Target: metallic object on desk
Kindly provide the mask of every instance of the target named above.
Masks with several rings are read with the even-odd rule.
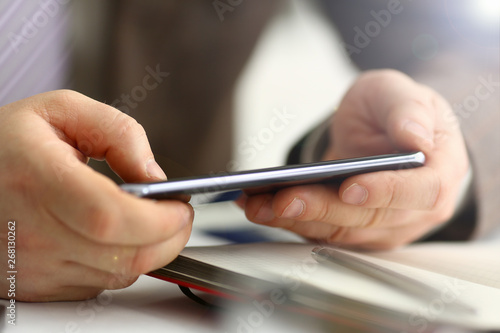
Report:
[[[370,262],[336,249],[319,246],[313,249],[312,254],[313,258],[319,262],[326,262],[340,265],[352,270],[373,278],[383,283],[409,294],[422,298],[433,298],[440,294],[440,291],[429,285],[408,276]],[[474,314],[477,310],[457,300],[453,303],[449,304],[450,309],[462,313]]]

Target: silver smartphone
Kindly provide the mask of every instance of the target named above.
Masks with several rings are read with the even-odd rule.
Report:
[[[406,169],[423,166],[426,158],[422,152],[412,152],[347,159],[301,164],[236,172],[220,173],[197,177],[181,178],[152,183],[128,183],[120,185],[122,189],[139,197],[158,199],[173,199],[188,195],[193,195],[230,192],[243,190],[252,193],[261,193],[278,190],[284,187],[306,184],[317,183],[339,182],[350,176],[358,174],[378,171]]]

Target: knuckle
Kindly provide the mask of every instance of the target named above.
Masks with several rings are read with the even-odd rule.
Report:
[[[437,174],[433,173],[433,178],[430,184],[430,191],[429,200],[425,208],[434,211],[439,211],[446,203],[448,195],[449,190],[449,186],[442,182],[440,178]]]
[[[385,199],[382,206],[387,208],[395,206],[396,202],[397,193],[401,192],[400,191],[401,183],[400,179],[398,175],[395,171],[391,171],[387,173],[388,177],[386,177],[386,181],[382,183],[385,185],[385,192],[386,194]]]
[[[328,222],[334,220],[335,220],[334,212],[333,214],[330,209],[332,205],[326,202],[322,202],[322,203],[319,207],[319,209],[314,212],[313,213],[312,219],[316,221],[324,222]]]
[[[394,170],[389,170],[381,173],[381,176],[374,174],[373,179],[369,185],[370,189],[375,190],[378,195],[374,195],[370,200],[372,200],[372,204],[382,208],[397,208],[398,202],[401,198],[401,194],[405,193],[406,179],[405,173]]]
[[[405,182],[405,178],[400,172],[390,170],[382,172],[383,178],[377,178],[376,184],[372,184],[371,188],[376,188],[378,193],[381,195],[374,196],[375,200],[374,204],[378,207],[384,208],[394,208],[398,205],[398,201],[401,200],[401,194],[406,193],[404,192]]]
[[[181,236],[182,236],[184,246],[189,241],[192,231],[193,225],[192,227],[192,223],[189,223],[184,229],[180,231]]]
[[[114,289],[122,289],[127,287],[131,285],[136,281],[139,276],[139,275],[114,274],[113,274],[109,274],[108,277],[105,282],[105,289],[113,290]]]
[[[168,251],[165,251],[166,242],[162,245],[158,244],[159,243],[144,246],[134,247],[129,250],[122,263],[123,265],[123,269],[120,273],[125,276],[132,277],[147,273],[164,265],[174,260],[184,247],[187,242],[188,242],[191,230],[189,226],[178,235],[179,238],[175,241],[170,243],[168,247]]]
[[[392,69],[380,69],[378,70],[371,70],[367,72],[361,76],[360,81],[365,81],[369,83],[374,82],[383,85],[387,83],[389,84],[393,84],[394,80],[408,79],[407,76],[399,71]]]
[[[443,96],[433,89],[429,88],[431,87],[424,86],[424,89],[428,89],[430,92],[430,103],[433,109],[437,113],[443,114],[446,113],[447,121],[453,124],[458,124],[458,119],[452,108],[450,104]]]
[[[332,243],[330,244],[342,242],[349,231],[349,228],[345,227],[335,227],[332,232],[329,233],[325,240],[328,243]]]
[[[150,247],[141,247],[136,249],[135,254],[128,259],[129,261],[127,266],[126,275],[134,276],[147,273],[153,269],[153,263],[155,260],[155,255],[154,251],[150,251]]]
[[[97,241],[105,243],[114,240],[120,223],[120,218],[118,214],[108,207],[103,207],[100,205],[89,207],[86,216],[85,225],[85,233],[93,239]]]
[[[31,109],[48,122],[52,124],[52,123],[64,120],[70,112],[77,110],[82,101],[84,95],[72,90],[57,90],[41,94],[40,98],[35,99],[37,104],[33,104]]]
[[[116,130],[118,139],[121,139],[127,136],[132,134],[133,136],[140,135],[145,135],[145,131],[143,127],[133,118],[123,113],[119,113],[116,118],[115,129]]]
[[[47,97],[46,110],[49,111],[65,109],[80,102],[83,95],[75,91],[71,90],[57,90],[47,93]]]
[[[447,205],[441,209],[435,212],[433,216],[435,221],[435,224],[439,224],[449,220],[453,217],[454,213],[455,210],[453,205]]]
[[[81,94],[75,91],[67,89],[61,89],[63,90],[58,90],[51,92],[50,91],[49,99],[56,102],[71,102],[81,98]]]
[[[357,224],[359,227],[366,228],[376,228],[380,226],[385,220],[387,212],[387,210],[385,209],[374,209],[370,210],[365,210],[364,213],[359,215],[359,219]]]
[[[359,86],[363,89],[365,87],[369,87],[367,93],[371,96],[378,96],[382,93],[386,92],[389,88],[395,85],[395,82],[407,82],[411,80],[408,76],[396,70],[390,69],[380,69],[378,70],[371,70],[361,75],[358,81]]]
[[[437,128],[435,131],[434,136],[434,140],[437,145],[444,145],[444,144],[453,140],[454,140],[454,136],[452,134],[449,130],[450,129],[443,129]]]

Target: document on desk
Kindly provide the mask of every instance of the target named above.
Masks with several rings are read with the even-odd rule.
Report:
[[[272,242],[186,248],[177,259],[163,268],[151,273],[155,277],[230,298],[251,298],[273,302],[275,306],[283,305],[288,308],[305,309],[321,318],[362,323],[389,330],[412,332],[426,332],[429,328],[441,325],[450,325],[472,330],[483,330],[500,329],[500,244],[460,243],[439,243],[417,244],[393,251],[375,252],[357,252],[331,247],[324,247],[345,255],[343,263],[334,256],[326,262],[317,258],[317,245],[304,243],[276,243]],[[348,260],[354,260],[358,265],[353,265]],[[377,274],[372,274],[374,268]]]

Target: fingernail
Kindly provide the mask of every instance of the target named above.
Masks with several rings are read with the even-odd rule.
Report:
[[[146,171],[149,178],[157,179],[159,180],[163,180],[168,179],[166,175],[158,164],[154,159],[151,159],[147,162],[146,167]]]
[[[348,204],[356,205],[360,205],[366,202],[366,201],[368,197],[368,192],[366,188],[365,187],[358,184],[354,183],[345,190],[342,195],[342,201]]]
[[[431,144],[433,143],[433,138],[431,133],[425,128],[420,124],[410,120],[405,124],[403,129],[420,138],[426,142],[426,143]]]
[[[294,198],[294,200],[286,207],[281,216],[282,217],[291,219],[296,218],[301,215],[304,211],[305,209],[305,205],[304,201],[298,198]]]
[[[272,209],[272,203],[270,199],[268,199],[260,208],[255,217],[255,221],[258,222],[268,222],[274,219],[274,213]]]

